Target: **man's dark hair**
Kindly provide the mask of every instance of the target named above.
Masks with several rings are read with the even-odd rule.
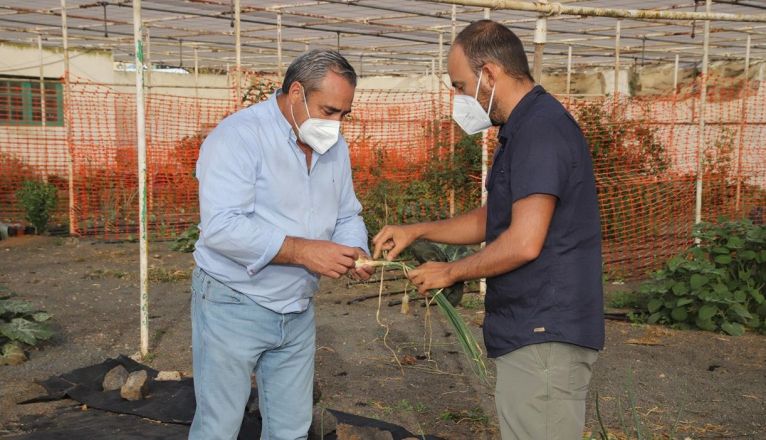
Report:
[[[355,87],[357,83],[357,76],[353,68],[347,60],[339,53],[333,50],[327,50],[315,49],[302,54],[294,59],[286,71],[282,87],[282,93],[288,93],[293,82],[299,82],[305,88],[306,94],[319,89],[321,83],[328,71],[332,71],[346,79],[351,85]]]
[[[472,23],[461,31],[454,40],[454,45],[461,46],[473,70],[477,72],[488,62],[492,62],[502,67],[507,74],[518,80],[527,80],[534,81],[530,72],[527,57],[520,39],[509,29],[502,24],[491,20],[481,20]]]

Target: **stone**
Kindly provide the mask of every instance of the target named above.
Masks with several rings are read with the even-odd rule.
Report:
[[[336,428],[337,440],[393,440],[393,437],[391,433],[387,431],[383,431],[373,427],[362,427],[345,424],[338,424]]]
[[[326,435],[335,431],[337,426],[337,420],[331,412],[323,408],[318,407],[314,407],[312,417],[312,421],[309,433],[309,438],[324,439]]]
[[[2,348],[2,353],[0,353],[0,365],[18,365],[24,363],[27,359],[27,357],[23,350],[17,345],[13,343],[6,343]]]
[[[148,386],[149,380],[147,372],[144,369],[130,373],[125,384],[121,387],[121,395],[124,399],[134,401],[143,399],[146,395],[148,391]]]
[[[129,374],[123,365],[118,365],[110,370],[105,376],[103,380],[102,385],[103,391],[111,391],[121,389],[126,382],[128,378]]]
[[[157,381],[180,381],[182,377],[181,373],[178,371],[160,371],[155,379]]]

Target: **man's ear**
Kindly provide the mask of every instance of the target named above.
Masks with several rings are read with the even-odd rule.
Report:
[[[503,71],[502,67],[492,62],[487,62],[482,66],[483,74],[482,76],[485,78],[489,88],[492,88],[496,83]]]
[[[302,103],[304,95],[302,86],[299,82],[295,81],[290,85],[288,95],[290,102],[294,105]]]

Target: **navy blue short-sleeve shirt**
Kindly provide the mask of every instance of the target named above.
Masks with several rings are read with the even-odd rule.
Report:
[[[558,199],[543,248],[537,259],[508,273],[487,279],[486,310],[484,336],[489,356],[498,357],[527,345],[545,342],[562,342],[599,350],[603,348],[604,337],[601,242],[598,204],[592,162],[585,138],[576,122],[561,104],[540,86],[535,86],[517,105],[499,132],[499,143],[488,180],[487,223],[486,240],[489,244],[510,227],[512,220],[512,204],[532,194],[550,194]]]

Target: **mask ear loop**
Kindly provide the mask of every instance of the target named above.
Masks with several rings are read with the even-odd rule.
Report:
[[[489,102],[487,113],[489,115],[491,111],[493,100],[496,88],[496,86],[493,86]]]
[[[311,116],[309,110],[307,106],[307,100],[304,85],[303,87],[302,83],[299,83],[301,86],[303,94],[304,100],[304,104],[307,114],[308,118],[311,119]]]
[[[479,75],[476,89],[474,99],[478,99],[478,93],[480,88],[481,78],[482,80],[483,69],[480,69],[480,75]]]
[[[497,87],[493,86],[491,94],[487,111],[488,116],[490,114],[494,96],[496,88]],[[478,80],[476,91],[474,99],[478,100],[478,94],[482,77],[483,73],[483,68],[482,70],[481,68],[480,73]]]
[[[300,127],[297,123],[297,122],[294,116],[294,111],[292,103],[290,106],[291,114],[291,116],[296,127],[298,132],[298,136],[297,136],[299,140],[302,140],[301,132]],[[302,84],[298,83],[301,85],[304,97],[304,104],[306,103],[305,90],[302,85]],[[308,109],[306,105],[307,115],[308,113]],[[308,115],[309,117],[310,119],[310,115]]]

